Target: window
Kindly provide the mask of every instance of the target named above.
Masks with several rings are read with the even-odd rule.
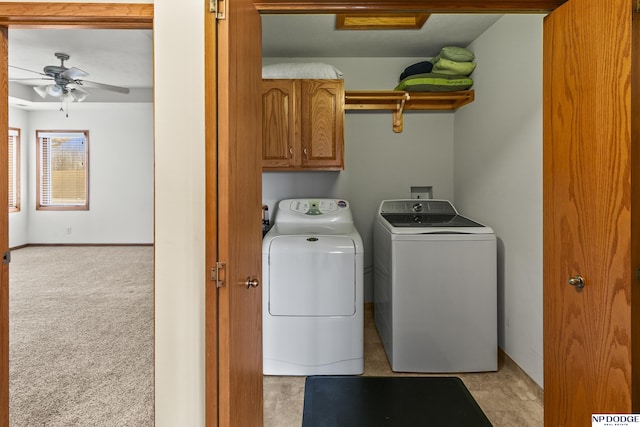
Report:
[[[36,131],[37,145],[37,210],[89,210],[88,193],[88,131]]]
[[[20,129],[16,128],[9,128],[8,151],[8,169],[9,175],[8,179],[9,189],[9,195],[8,200],[9,206],[9,212],[16,212],[20,211]]]

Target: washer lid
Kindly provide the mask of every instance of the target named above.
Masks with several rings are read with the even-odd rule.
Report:
[[[395,234],[489,234],[494,233],[492,229],[459,214],[452,204],[448,200],[426,199],[402,199],[398,200],[386,200],[381,203],[378,214],[379,221],[390,231]]]
[[[392,214],[381,214],[382,217],[394,227],[473,227],[482,227],[482,225],[463,216],[455,214],[435,214],[423,213],[403,214],[396,213]]]

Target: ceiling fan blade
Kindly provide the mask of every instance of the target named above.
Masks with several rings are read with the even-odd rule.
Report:
[[[16,69],[33,73],[48,77],[49,77],[47,74],[40,72],[24,68],[15,66],[9,65],[9,68],[13,68]]]
[[[51,78],[42,77],[40,78],[35,77],[33,78],[11,78],[7,80],[10,82],[17,82],[19,81],[24,82],[28,82],[30,81],[35,83],[33,84],[37,84],[43,81],[52,81],[55,79]]]
[[[61,75],[61,76],[70,80],[73,80],[80,79],[89,75],[89,74],[82,70],[75,67],[71,67],[59,74]]]
[[[81,84],[81,85],[98,89],[102,89],[116,92],[124,94],[128,94],[130,92],[129,88],[122,87],[95,82],[84,80],[82,80],[76,83]]]

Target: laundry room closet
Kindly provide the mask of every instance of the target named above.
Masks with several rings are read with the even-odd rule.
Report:
[[[432,186],[434,198],[450,200],[459,211],[493,228],[498,242],[498,346],[539,385],[543,387],[542,220],[542,15],[504,15],[465,48],[475,52],[477,67],[473,73],[475,100],[455,111],[404,111],[403,132],[393,132],[391,111],[346,111],[344,123],[344,171],[263,172],[263,203],[267,204],[272,215],[278,201],[287,198],[314,197],[344,198],[350,202],[355,224],[362,237],[364,245],[364,303],[373,301],[373,280],[372,233],[377,210],[381,200],[410,198],[411,186]],[[330,64],[343,73],[345,91],[364,90],[392,90],[398,82],[398,76],[406,67],[430,57],[355,57],[314,55],[293,57],[270,52],[263,47],[263,65],[291,62],[318,62]],[[270,22],[287,16],[263,15],[263,44],[268,40]]]

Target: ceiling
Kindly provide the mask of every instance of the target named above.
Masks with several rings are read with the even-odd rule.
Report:
[[[41,73],[46,65],[60,65],[60,61],[54,56],[56,52],[67,53],[70,57],[64,64],[67,68],[76,67],[89,74],[85,79],[89,81],[130,88],[128,95],[92,88],[85,89],[91,93],[83,103],[108,102],[150,102],[152,98],[153,67],[152,58],[152,30],[88,30],[84,29],[52,30],[43,30],[9,29],[9,77],[10,81],[9,94],[11,103],[29,109],[35,109],[59,106],[59,101],[54,98],[48,97],[44,100],[31,88],[35,85],[43,85],[51,82],[35,80],[11,82],[11,78],[40,78],[36,73],[20,70],[12,67],[18,67]]]
[[[421,30],[335,30],[335,15],[262,15],[263,39],[262,48],[264,57],[404,57],[429,58],[436,55],[443,46],[451,45],[466,46],[499,19],[503,15],[487,14],[434,14],[429,17]],[[25,29],[9,29],[9,65],[39,72],[47,65],[61,65],[54,53],[61,52],[71,56],[64,64],[67,68],[76,67],[89,74],[85,79],[90,81],[131,88],[131,92],[127,95],[87,87],[90,94],[82,104],[101,102],[150,102],[152,98],[153,64],[152,57],[153,42],[151,30]],[[27,109],[53,108],[59,105],[59,101],[48,97],[43,101],[31,87],[48,82],[30,81],[10,82],[9,92],[11,103]],[[9,67],[9,78],[39,78],[37,74]],[[175,61],[181,61],[178,54]]]
[[[442,47],[453,45],[465,47],[499,19],[503,15],[487,14],[432,14],[420,30],[335,30],[335,15],[262,15],[263,33],[262,57],[404,57],[429,58],[437,55]]]

